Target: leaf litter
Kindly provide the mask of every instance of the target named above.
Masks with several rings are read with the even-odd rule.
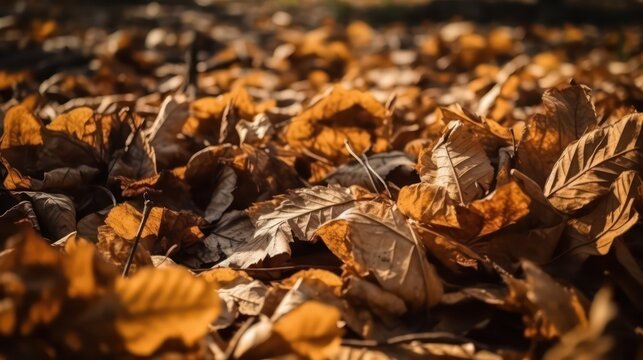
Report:
[[[253,359],[257,358],[366,359],[448,358],[477,359],[634,358],[641,355],[643,272],[642,183],[643,105],[640,25],[604,29],[588,25],[502,27],[458,20],[414,26],[297,18],[293,12],[258,7],[241,16],[225,6],[220,14],[183,9],[155,4],[114,9],[123,27],[73,21],[73,8],[39,19],[28,10],[2,18],[1,50],[12,50],[0,64],[1,171],[0,216],[0,358],[134,358]],[[25,66],[24,59],[40,59]]]

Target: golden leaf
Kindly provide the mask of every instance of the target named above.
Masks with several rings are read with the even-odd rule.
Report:
[[[638,222],[639,215],[635,208],[635,203],[638,196],[638,188],[642,183],[636,171],[626,171],[621,173],[611,186],[610,191],[605,197],[601,199],[592,212],[580,218],[568,220],[571,240],[569,247],[574,251],[579,251],[594,255],[603,255],[607,254],[614,240],[625,233]]]
[[[119,279],[116,284],[116,293],[122,306],[115,323],[117,332],[124,339],[126,349],[137,356],[149,356],[165,342],[170,339],[177,339],[187,346],[192,346],[207,333],[208,325],[216,318],[219,311],[219,302],[216,291],[204,281],[195,277],[181,267],[172,266],[154,269],[150,268],[142,269],[132,277]]]
[[[344,163],[351,157],[344,145],[344,140],[349,140],[357,153],[361,153],[370,148],[375,152],[382,152],[387,150],[392,125],[389,112],[383,105],[375,100],[370,94],[361,92],[357,90],[346,90],[340,86],[335,86],[327,97],[323,98],[292,120],[286,132],[286,140],[291,147],[300,153],[310,152],[336,163]]]
[[[3,122],[3,135],[0,144],[0,150],[4,150],[20,146],[35,146],[43,144],[43,139],[41,133],[41,124],[26,107],[18,105],[9,109],[5,115]]]
[[[74,138],[90,146],[99,150],[103,144],[108,139],[101,139],[102,134],[94,117],[94,113],[92,109],[87,107],[80,107],[57,116],[51,123],[46,126],[49,130],[61,132],[65,133]]]
[[[526,216],[529,212],[529,207],[531,200],[516,183],[512,181],[499,187],[493,192],[483,199],[476,200],[469,205],[469,208],[477,212],[484,220],[484,225],[477,236],[483,236],[492,233],[518,221]]]

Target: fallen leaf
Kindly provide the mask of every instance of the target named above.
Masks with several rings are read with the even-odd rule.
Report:
[[[587,133],[567,147],[557,162],[544,187],[544,193],[554,207],[559,210],[566,213],[572,213],[579,210],[608,192],[610,186],[621,172],[629,170],[638,170],[641,165],[641,128],[643,124],[643,117],[639,112],[622,118],[617,122]]]
[[[370,94],[361,92],[357,90],[346,90],[339,86],[335,86],[329,95],[323,98],[293,119],[286,132],[286,139],[289,145],[297,151],[302,152],[308,151],[335,163],[343,163],[349,159],[350,155],[344,146],[344,141],[348,140],[358,154],[370,148],[375,152],[381,152],[387,150],[391,126],[390,115],[385,107],[374,99]]]
[[[275,208],[273,212],[261,215],[255,225],[256,229],[251,239],[237,244],[233,254],[218,266],[234,266],[248,267],[272,258],[289,256],[291,252],[289,244],[296,238],[303,241],[312,241],[315,230],[322,224],[336,217],[345,210],[354,206],[358,200],[350,188],[317,186],[309,189],[303,188],[291,192],[281,204]]]
[[[118,279],[115,290],[122,307],[117,316],[115,324],[117,332],[123,339],[126,347],[130,352],[139,356],[148,356],[166,341],[170,339],[177,339],[187,346],[191,346],[207,333],[208,326],[216,317],[219,312],[219,301],[215,291],[204,281],[194,277],[187,271],[179,267],[165,267],[155,269],[146,267],[130,278]]]
[[[478,198],[489,190],[493,177],[494,171],[483,149],[475,139],[475,135],[459,121],[452,121],[447,126],[446,132],[434,147],[431,158],[436,167],[435,174],[430,175],[431,182],[437,185],[446,187],[450,198],[459,202],[462,206]]]
[[[434,268],[426,259],[423,246],[419,241],[416,233],[395,205],[367,201],[359,203],[317,229],[315,234],[320,237],[332,252],[359,275],[364,276],[370,273],[375,277],[382,288],[400,297],[413,309],[426,308],[437,303],[443,293],[442,284]]]
[[[634,205],[639,194],[638,189],[641,183],[638,173],[634,171],[626,171],[619,174],[610,187],[610,191],[605,197],[601,199],[591,213],[568,221],[568,233],[570,237],[569,251],[585,253],[589,255],[603,255],[607,254],[614,240],[625,233],[638,222],[639,216]]]

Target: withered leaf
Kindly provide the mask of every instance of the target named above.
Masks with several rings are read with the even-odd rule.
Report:
[[[237,244],[232,255],[225,260],[220,266],[234,266],[247,267],[271,258],[289,256],[291,252],[289,243],[294,241],[293,237],[305,241],[312,240],[314,231],[322,224],[336,217],[345,210],[354,206],[358,200],[351,189],[335,186],[327,187],[317,186],[309,189],[305,188],[298,189],[289,193],[284,201],[271,212],[260,216],[255,225],[256,229],[251,239]]]
[[[572,213],[584,207],[608,192],[611,184],[622,171],[640,169],[642,161],[641,150],[643,139],[641,135],[641,129],[643,125],[643,115],[636,113],[624,117],[614,123],[587,133],[567,147],[557,162],[544,187],[544,193],[554,207],[559,210],[566,213]]]
[[[361,92],[357,90],[346,90],[340,86],[335,86],[328,95],[317,102],[293,119],[286,132],[286,140],[293,149],[302,152],[308,151],[336,163],[342,163],[349,159],[350,155],[344,146],[344,142],[347,138],[357,153],[361,153],[370,148],[375,152],[381,152],[387,150],[391,127],[390,114],[383,104],[376,101],[370,94]]]
[[[218,175],[218,179],[213,191],[212,197],[205,210],[205,220],[209,222],[213,222],[219,219],[221,216],[234,200],[233,191],[235,190],[237,182],[237,175],[233,169],[227,166],[224,166]]]
[[[558,283],[534,264],[526,260],[521,263],[527,279],[523,280],[506,277],[504,279],[510,290],[507,301],[510,306],[514,306],[523,312],[526,325],[525,335],[531,337],[543,337],[548,339],[560,336],[578,326],[587,326],[587,319],[585,311],[576,292],[565,288]]]
[[[414,230],[395,205],[369,201],[357,203],[354,207],[343,212],[340,216],[326,223],[315,232],[335,255],[354,271],[362,276],[371,273],[384,289],[400,297],[413,309],[420,309],[437,304],[443,292],[442,284],[435,270],[426,258],[423,247]]]
[[[18,105],[13,107],[8,110],[4,117],[3,124],[3,135],[0,144],[0,149],[3,150],[21,146],[35,146],[43,144],[42,136],[40,132],[42,125],[26,107]]]
[[[533,179],[540,185],[544,185],[548,175],[559,157],[567,145],[581,137],[586,131],[591,130],[597,125],[597,120],[595,110],[590,98],[590,91],[585,85],[572,85],[562,90],[552,89],[545,92],[542,98],[545,109],[545,115],[537,114],[530,118],[518,146],[517,155],[517,168]]]
[[[446,187],[450,198],[459,202],[464,205],[481,196],[489,189],[493,179],[494,171],[486,154],[472,132],[459,121],[452,121],[447,126],[446,132],[434,147],[431,158],[436,167],[435,174],[431,174],[431,182],[437,185]]]
[[[86,107],[80,107],[57,116],[46,128],[50,130],[64,133],[82,142],[99,151],[102,149],[103,143],[108,139],[103,139],[103,133],[95,119],[93,109]]]
[[[183,268],[175,266],[159,268],[146,268],[141,270],[131,278],[119,279],[116,284],[116,293],[122,306],[115,322],[117,332],[124,339],[126,348],[132,353],[141,356],[148,356],[167,340],[172,339],[177,339],[187,346],[191,346],[206,334],[210,322],[214,320],[219,312],[219,301],[216,293],[211,286],[204,281],[195,277]]]
[[[397,204],[401,213],[413,219],[431,227],[437,231],[448,235],[455,238],[468,239],[473,237],[479,233],[484,225],[482,216],[459,204],[448,196],[446,188],[426,182],[406,186],[401,189],[398,197]]]
[[[477,236],[483,236],[492,233],[518,221],[526,216],[529,212],[529,207],[531,200],[515,182],[510,182],[496,188],[496,190],[483,199],[476,200],[471,203],[469,208],[477,212],[483,219],[484,225]]]
[[[246,331],[242,336],[234,353],[235,357],[242,359],[273,357],[282,355],[293,354],[303,358],[318,359],[325,359],[333,356],[339,349],[342,330],[337,326],[341,315],[336,308],[317,301],[307,301],[282,316],[272,323],[268,320],[263,320]]]
[[[145,130],[144,134],[148,139],[154,150],[159,168],[166,168],[178,162],[187,160],[190,154],[183,144],[178,138],[182,128],[188,117],[188,103],[181,96],[168,96],[163,102],[158,114],[151,127]]]
[[[576,252],[582,252],[594,255],[603,255],[607,254],[614,240],[623,234],[638,222],[639,215],[635,208],[636,199],[639,195],[638,191],[641,181],[636,171],[626,171],[621,173],[611,185],[609,194],[602,198],[592,212],[582,217],[569,220],[570,249]]]
[[[67,196],[60,194],[52,194],[37,192],[21,191],[12,193],[16,195],[27,198],[33,204],[33,208],[38,219],[38,223],[42,233],[47,235],[54,241],[72,232],[76,231],[76,212],[72,200]]]
[[[151,177],[157,174],[156,165],[156,156],[153,148],[146,137],[140,131],[131,133],[126,143],[126,148],[118,151],[114,154],[114,160],[110,167],[109,177],[114,178],[120,176],[135,180]]]

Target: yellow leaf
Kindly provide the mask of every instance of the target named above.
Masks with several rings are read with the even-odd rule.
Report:
[[[165,267],[156,269],[148,268],[143,269],[131,278],[119,279],[116,284],[116,291],[122,308],[116,319],[116,330],[123,339],[126,347],[132,353],[139,356],[149,356],[168,339],[179,339],[185,346],[192,346],[207,333],[208,326],[217,316],[219,312],[219,299],[213,288],[204,281],[193,276],[186,270],[180,267]]]
[[[26,107],[18,105],[9,109],[4,117],[2,141],[0,143],[0,149],[3,150],[18,146],[43,145],[43,139],[40,131],[42,126],[39,122]]]
[[[47,129],[65,133],[74,138],[93,147],[97,147],[101,145],[99,141],[100,133],[97,131],[98,127],[94,117],[94,113],[92,109],[87,107],[80,107],[57,116],[51,123],[47,125]]]

